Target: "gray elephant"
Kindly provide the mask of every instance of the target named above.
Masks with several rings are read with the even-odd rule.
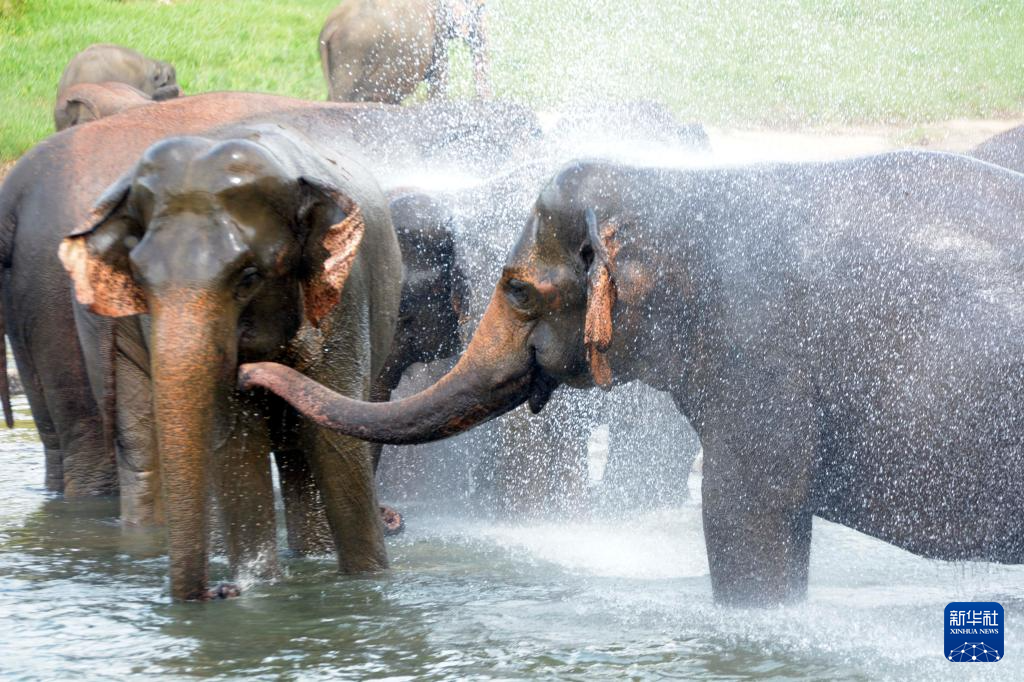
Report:
[[[54,113],[55,125],[58,132],[70,127],[116,114],[132,108],[153,104],[154,100],[143,92],[125,83],[111,82],[102,83],[84,83],[75,85],[62,91],[58,97]]]
[[[402,289],[399,317],[391,352],[384,364],[377,383],[381,400],[388,400],[407,369],[417,363],[427,363],[457,355],[461,349],[460,326],[466,317],[466,308],[469,304],[469,290],[465,272],[456,251],[455,238],[452,228],[453,218],[447,208],[429,195],[417,191],[399,190],[391,193],[389,206],[402,257],[403,266]]]
[[[241,385],[269,387],[317,423],[361,438],[406,444],[451,436],[525,402],[539,412],[558,386],[584,387],[640,380],[667,392],[694,425],[704,450],[702,509],[714,597],[728,604],[765,605],[800,599],[806,592],[813,515],[847,526],[921,555],[948,560],[1024,561],[1024,483],[1021,476],[1024,410],[1024,280],[1018,267],[1024,248],[1024,178],[1017,173],[957,155],[902,152],[838,162],[693,169],[637,168],[598,162],[576,163],[561,171],[539,196],[475,335],[455,368],[430,389],[401,401],[370,404],[339,397],[292,369],[271,363],[242,366]]]
[[[58,98],[72,86],[84,83],[103,83],[114,82],[127,84],[141,91],[154,100],[160,101],[180,96],[182,92],[176,80],[176,71],[171,64],[149,58],[132,49],[112,44],[94,44],[76,54],[65,68],[58,85]]]
[[[323,504],[343,570],[356,571],[388,566],[374,495],[368,445],[351,438],[328,437],[324,431],[299,424],[266,396],[238,396],[225,381],[246,358],[275,358],[301,368],[349,395],[370,399],[370,384],[390,351],[399,300],[400,256],[384,199],[370,175],[342,144],[328,149],[280,126],[246,126],[213,136],[169,138],[150,147],[135,166],[98,201],[92,219],[62,242],[60,258],[73,279],[78,302],[99,316],[130,319],[116,327],[115,345],[129,345],[143,356],[128,377],[115,370],[115,382],[135,383],[128,391],[150,395],[169,537],[172,595],[179,599],[209,599],[206,540],[209,526],[206,490],[213,489],[222,518],[230,565],[263,575],[277,572],[270,453],[284,459],[282,488],[289,506]]]
[[[337,101],[399,103],[414,91],[421,82],[427,82],[429,97],[443,96],[447,89],[449,67],[448,41],[463,40],[471,50],[478,98],[490,97],[490,87],[488,79],[483,0],[350,0],[335,8],[328,17],[319,36],[321,62],[328,87],[328,100]]]

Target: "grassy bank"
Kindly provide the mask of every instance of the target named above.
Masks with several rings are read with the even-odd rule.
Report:
[[[789,125],[868,122],[923,122],[961,116],[991,116],[1019,112],[1024,106],[1024,3],[971,1],[791,0],[760,2],[753,0],[648,0],[644,2],[611,2],[607,0],[491,0],[492,72],[496,94],[548,107],[569,99],[603,97],[657,99],[686,117],[716,123]],[[117,42],[174,63],[187,93],[224,89],[258,90],[318,99],[325,95],[315,42],[323,19],[337,0],[0,0],[0,160],[14,158],[52,131],[51,109],[56,83],[69,57],[92,42]],[[456,92],[468,92],[467,55],[456,53]]]

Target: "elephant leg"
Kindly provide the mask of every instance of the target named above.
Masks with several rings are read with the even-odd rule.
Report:
[[[588,481],[588,444],[591,420],[587,394],[563,392],[552,397],[542,415],[532,415],[525,405],[513,411],[501,419],[502,439],[501,460],[495,468],[495,489],[499,513],[508,517],[556,515],[560,518],[567,516],[581,516],[589,507]]]
[[[332,536],[337,549],[340,570],[345,573],[353,573],[378,570],[388,566],[379,506],[377,502],[374,482],[372,456],[367,443],[350,437],[337,435],[312,426],[306,440],[312,445],[307,450],[318,487],[323,498]]]
[[[236,420],[234,427],[224,442],[213,452],[213,485],[217,500],[229,564],[236,580],[242,576],[269,578],[276,576],[278,572],[273,486],[270,466],[271,440],[264,416],[251,405],[245,408],[237,404],[232,406]]]
[[[274,459],[277,467],[284,508],[289,550],[300,556],[328,553],[334,550],[333,542],[323,503],[308,459],[305,453],[295,450],[283,450],[275,447]]]
[[[103,422],[95,407],[87,382],[80,382],[73,378],[61,380],[53,389],[46,391],[46,402],[60,441],[60,446],[63,453],[62,468],[65,497],[83,497],[95,495],[111,495],[117,493],[117,481],[115,459],[105,439]],[[92,408],[83,410],[83,404]]]
[[[716,501],[711,503],[705,498],[703,510],[704,531],[714,596],[719,603],[741,606],[763,606],[789,603],[803,598],[807,589],[812,514],[805,510],[783,510],[747,509],[742,500],[726,504]]]
[[[810,498],[817,444],[816,420],[796,380],[786,385],[793,392],[787,393],[777,384],[762,386],[744,377],[735,381],[734,404],[717,408],[700,434],[705,442],[702,493],[702,509],[712,586],[716,601],[733,605],[768,606],[803,599],[807,587],[812,521]],[[772,400],[759,399],[767,394]]]
[[[153,402],[148,349],[138,318],[127,318],[116,322],[114,370],[116,403],[117,458],[122,524],[132,526],[163,525],[165,518],[152,409]]]
[[[46,489],[72,497],[113,494],[117,491],[112,454],[105,443],[103,426],[83,366],[75,343],[62,354],[52,354],[44,348],[36,350],[22,335],[13,330],[8,331],[17,367],[40,439],[44,448]],[[67,345],[66,336],[60,340]]]
[[[11,344],[18,373],[25,391],[36,428],[44,449],[45,475],[45,489],[60,493],[64,492],[63,455],[55,425],[48,411],[40,379],[26,347],[16,335],[11,335]]]

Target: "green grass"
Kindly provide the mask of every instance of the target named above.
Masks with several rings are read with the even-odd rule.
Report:
[[[951,0],[929,3],[917,0],[722,0],[489,0],[494,93],[546,108],[571,99],[644,98],[662,101],[683,117],[719,124],[816,125],[842,123],[921,123],[962,116],[987,117],[1019,112],[1024,106],[1024,3]],[[52,131],[51,107],[59,74],[72,54],[94,42],[117,42],[176,64],[182,86],[190,93],[222,89],[256,90],[319,99],[325,94],[315,42],[323,20],[337,0],[181,0],[165,3],[148,0],[0,0],[0,160],[15,158]],[[455,93],[469,93],[468,56],[461,49],[455,53]]]

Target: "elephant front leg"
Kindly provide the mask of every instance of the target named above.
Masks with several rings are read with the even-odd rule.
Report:
[[[247,419],[239,409],[236,413],[238,421],[230,436],[214,453],[214,493],[217,497],[226,549],[234,580],[245,578],[269,579],[278,576],[278,565],[273,487],[270,465],[271,442],[266,425],[257,411],[249,409],[256,414]]]
[[[322,499],[318,490],[309,461],[305,453],[298,451],[275,448],[274,458],[277,467],[284,508],[289,550],[300,556],[328,553],[334,550],[333,543]]]
[[[337,550],[340,570],[345,574],[379,570],[388,566],[380,509],[377,502],[373,474],[373,459],[368,444],[356,439],[327,432],[314,426],[309,426],[311,432],[306,440],[312,446],[307,449],[316,481],[322,497],[335,546]]]
[[[807,589],[811,525],[811,514],[805,511],[788,509],[764,510],[745,508],[744,503],[732,504],[709,503],[705,497],[703,512],[704,528],[713,592],[716,602],[736,606],[768,606],[789,603],[803,598]]]
[[[163,525],[165,517],[152,408],[152,381],[149,371],[149,356],[140,321],[136,318],[116,320],[114,381],[116,401],[116,449],[120,490],[121,522],[127,526]]]
[[[812,521],[810,499],[817,442],[816,422],[797,390],[790,393],[752,386],[729,397],[737,402],[719,409],[702,429],[701,436],[705,445],[702,491],[702,509],[712,586],[716,602],[740,606],[771,606],[803,599],[807,589]]]

